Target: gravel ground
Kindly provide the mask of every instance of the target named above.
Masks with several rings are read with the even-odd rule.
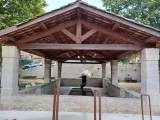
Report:
[[[125,87],[129,89],[127,90],[132,90],[137,92],[140,93],[141,89],[141,83],[120,83],[118,84]]]

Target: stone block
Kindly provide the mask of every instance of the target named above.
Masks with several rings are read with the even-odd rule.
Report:
[[[141,61],[158,61],[159,59],[159,49],[157,48],[145,48],[145,49],[141,51]]]
[[[5,58],[5,57],[8,58],[8,57],[11,58],[9,57],[14,58],[19,58],[19,51],[16,46],[2,46],[2,51],[3,49],[2,53],[2,57]]]

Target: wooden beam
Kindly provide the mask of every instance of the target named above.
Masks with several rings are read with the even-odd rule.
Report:
[[[82,42],[91,36],[98,31],[96,29],[92,29],[84,35],[82,36],[81,41]]]
[[[26,43],[23,45],[22,45],[17,46],[21,49],[43,49],[58,50],[138,50],[143,49],[141,48],[143,47],[132,44],[59,44],[43,43]]]
[[[24,38],[15,42],[17,44],[26,43],[24,42],[29,42],[42,38],[47,36],[52,35],[52,34],[57,32],[60,31],[60,30],[73,25],[76,24],[76,20],[71,20],[73,21],[69,21],[65,23],[55,26],[51,28],[46,31],[41,32],[39,33],[26,38]]]
[[[13,37],[9,35],[4,35],[3,39],[5,39],[5,41],[8,40],[13,42],[16,41],[16,38]]]
[[[117,22],[117,24],[116,22],[112,29],[113,32],[116,32],[120,25],[121,24]]]
[[[150,43],[155,42],[159,39],[158,38],[154,36],[152,36],[148,38],[144,41],[147,43]]]
[[[70,32],[66,29],[61,29],[62,32],[74,41],[77,42],[78,41],[77,37]]]
[[[90,22],[89,22],[82,20],[82,24],[84,24],[84,25],[89,27],[92,28],[93,28],[105,34],[106,34],[111,37],[119,40],[128,42],[133,43],[139,45],[146,46],[147,44],[141,41],[136,40],[132,38],[128,37],[116,32],[113,32],[113,31],[102,27],[97,25]]]
[[[115,23],[112,29],[113,32],[116,32],[120,25],[120,23],[116,22],[118,23]],[[104,39],[103,43],[104,44],[108,41],[110,37],[108,35],[106,39],[105,37],[105,41]]]
[[[101,58],[73,58],[69,57],[67,58],[52,58],[52,60],[64,60],[62,61],[67,60],[78,60],[83,61],[83,60],[96,61],[94,60],[99,61],[106,61],[111,60],[113,59]]]
[[[47,31],[48,29],[42,21],[39,25],[39,26],[43,31]]]
[[[81,43],[81,40],[80,40],[82,36],[82,31],[81,18],[81,10],[78,9],[77,12],[77,23],[76,32],[77,42],[75,43]]]

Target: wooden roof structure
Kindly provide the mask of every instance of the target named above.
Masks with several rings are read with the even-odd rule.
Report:
[[[160,39],[160,30],[155,29],[151,27],[141,24],[125,18],[121,16],[102,10],[83,2],[79,0],[75,2],[67,5],[60,8],[28,20],[9,28],[0,31],[0,42],[6,45],[15,45],[21,50],[49,59],[61,61],[63,62],[67,60],[80,60],[81,62],[84,60],[93,60],[101,63],[110,60],[122,58],[136,53],[140,51],[145,48],[155,48]]]

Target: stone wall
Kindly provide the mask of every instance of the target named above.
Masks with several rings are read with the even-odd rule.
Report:
[[[0,105],[0,110],[10,110],[35,111],[52,111],[53,105],[53,95],[19,95],[17,96],[13,96],[12,103],[12,104],[13,105],[4,107],[5,106]],[[101,101],[102,103],[102,113],[123,113],[128,114],[126,113],[133,114],[141,114],[141,101],[140,99],[126,98],[105,97],[102,97]],[[93,107],[94,101],[94,97],[84,96],[72,96],[60,95],[59,110],[61,112],[84,112],[93,113],[94,111],[94,105]],[[152,103],[152,114],[160,115],[160,106],[155,105],[155,107]],[[148,108],[147,110],[144,103],[144,105],[145,115],[148,111]],[[159,99],[158,97],[156,100]],[[150,101],[153,102],[155,101]]]
[[[79,78],[81,73],[86,70],[89,70],[91,73],[91,77],[94,78],[102,78],[102,71],[101,64],[83,64],[62,64],[62,78]],[[118,65],[118,68],[119,80],[125,80],[125,78],[132,78],[134,80],[139,80],[140,82],[141,77],[140,64],[124,64],[120,62]],[[20,71],[20,76],[37,76],[39,78],[43,78],[44,76],[44,66],[40,66],[42,67],[37,67],[24,70]],[[107,63],[106,66],[106,74],[107,78],[110,78],[111,76],[111,70],[110,63]],[[52,66],[52,76],[56,78],[57,76],[57,65],[53,65],[55,66]]]
[[[54,85],[59,84],[60,83],[60,79],[57,79],[55,80],[50,83],[46,83],[38,85],[32,88],[27,88],[19,91],[19,94],[53,94],[54,90]]]
[[[140,98],[140,94],[136,92],[128,90],[128,89],[124,87],[117,84],[118,85],[112,85],[111,83],[107,83],[106,86],[107,95],[111,97],[115,97],[130,98]]]

